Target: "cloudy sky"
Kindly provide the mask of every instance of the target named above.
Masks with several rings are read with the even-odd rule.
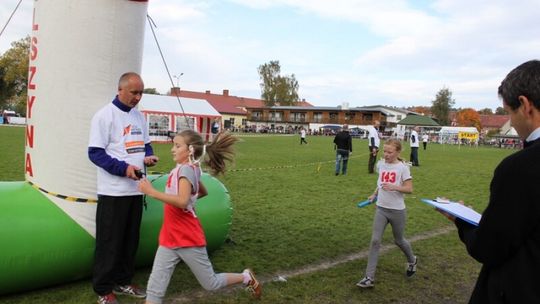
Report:
[[[178,79],[181,89],[219,93],[228,88],[231,95],[260,98],[258,66],[273,60],[280,60],[282,76],[294,74],[300,85],[299,96],[318,106],[336,106],[346,102],[352,107],[379,104],[393,106],[430,106],[437,92],[444,87],[451,89],[457,107],[488,108],[494,109],[501,105],[496,93],[500,82],[511,69],[524,61],[540,58],[540,0],[414,0],[309,0],[149,0],[148,12],[156,24],[155,30],[172,75],[184,74]],[[147,87],[153,87],[164,94],[172,87],[147,24],[142,73]],[[0,38],[0,54],[10,47],[10,43],[30,34],[33,1],[25,0]],[[0,13],[0,27],[4,26],[19,0],[1,0]]]

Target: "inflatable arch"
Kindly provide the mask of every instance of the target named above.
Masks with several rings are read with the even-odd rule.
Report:
[[[87,159],[87,147],[90,121],[94,113],[114,97],[118,78],[126,71],[141,71],[143,41],[148,0],[59,0],[53,2],[35,0],[30,53],[25,156],[25,182],[0,182],[0,224],[3,228],[0,234],[0,294],[12,293],[57,284],[90,276],[93,262],[96,201],[96,167]],[[204,173],[202,180],[210,194],[197,203],[197,213],[203,225],[210,251],[220,247],[227,237],[231,221],[232,211],[228,190],[216,179]],[[137,256],[137,266],[150,265],[157,247],[157,238],[162,219],[163,204],[147,197],[147,207],[143,213],[140,244]],[[166,177],[150,176],[158,189],[163,189]]]

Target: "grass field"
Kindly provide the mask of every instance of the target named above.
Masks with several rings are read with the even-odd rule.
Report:
[[[405,278],[405,257],[392,243],[391,229],[387,228],[383,245],[387,245],[380,255],[375,288],[371,290],[359,290],[354,284],[361,278],[366,264],[374,209],[372,205],[359,210],[355,203],[366,198],[375,188],[376,176],[367,174],[368,151],[366,140],[353,139],[353,151],[347,175],[334,176],[334,162],[333,137],[308,137],[308,145],[299,145],[299,136],[241,136],[236,148],[237,152],[236,162],[221,180],[231,193],[234,211],[230,236],[232,240],[211,255],[215,270],[221,272],[236,272],[250,266],[264,282],[264,296],[260,303],[462,303],[467,302],[480,266],[468,256],[451,223],[419,200],[443,195],[453,199],[461,199],[481,212],[486,207],[489,183],[496,165],[513,151],[493,148],[476,148],[429,144],[427,151],[419,150],[420,167],[413,167],[414,193],[406,196],[408,212],[407,235],[419,260],[418,274],[410,280]],[[246,303],[253,302],[245,292],[237,287],[211,293],[203,291],[184,264],[177,267],[168,292],[168,303]],[[0,297],[0,303],[89,303],[96,302],[89,279],[41,290]],[[0,180],[23,180],[24,128],[0,127],[0,167]],[[155,144],[154,149],[162,160],[156,170],[167,171],[173,166],[168,144]],[[145,287],[150,268],[137,270],[136,283]],[[281,282],[272,280],[279,275],[286,276],[287,282]],[[401,156],[408,158],[409,151],[407,143]],[[127,298],[119,298],[124,303],[136,303]],[[356,259],[347,259],[356,253]]]

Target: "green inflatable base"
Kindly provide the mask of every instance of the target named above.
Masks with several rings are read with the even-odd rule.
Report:
[[[92,272],[95,239],[71,218],[47,198],[47,196],[26,182],[0,182],[0,242],[2,250],[0,250],[0,294],[14,293],[59,284],[90,277]],[[232,210],[229,193],[220,181],[209,175],[203,173],[202,180],[210,195],[199,200],[196,206],[196,212],[203,226],[207,240],[209,252],[219,248],[227,239],[232,217]],[[137,254],[137,266],[151,266],[158,243],[158,236],[162,221],[163,203],[147,197],[147,206],[143,213],[140,242]],[[167,176],[149,176],[156,188],[163,191]]]

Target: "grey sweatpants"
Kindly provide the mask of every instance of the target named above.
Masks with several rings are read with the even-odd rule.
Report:
[[[190,269],[204,289],[209,290],[216,290],[226,286],[227,282],[226,275],[221,273],[216,274],[210,261],[205,247],[197,247],[179,248],[171,249],[159,245],[155,258],[147,287],[147,301],[154,303],[162,303],[165,294],[176,265],[183,260]]]
[[[391,225],[395,243],[404,253],[407,259],[408,263],[415,263],[415,258],[410,244],[404,237],[404,232],[406,221],[406,209],[400,210],[390,209],[377,206],[374,218],[372,235],[368,260],[365,276],[374,279],[376,268],[378,261],[378,255],[384,231],[389,222]]]

